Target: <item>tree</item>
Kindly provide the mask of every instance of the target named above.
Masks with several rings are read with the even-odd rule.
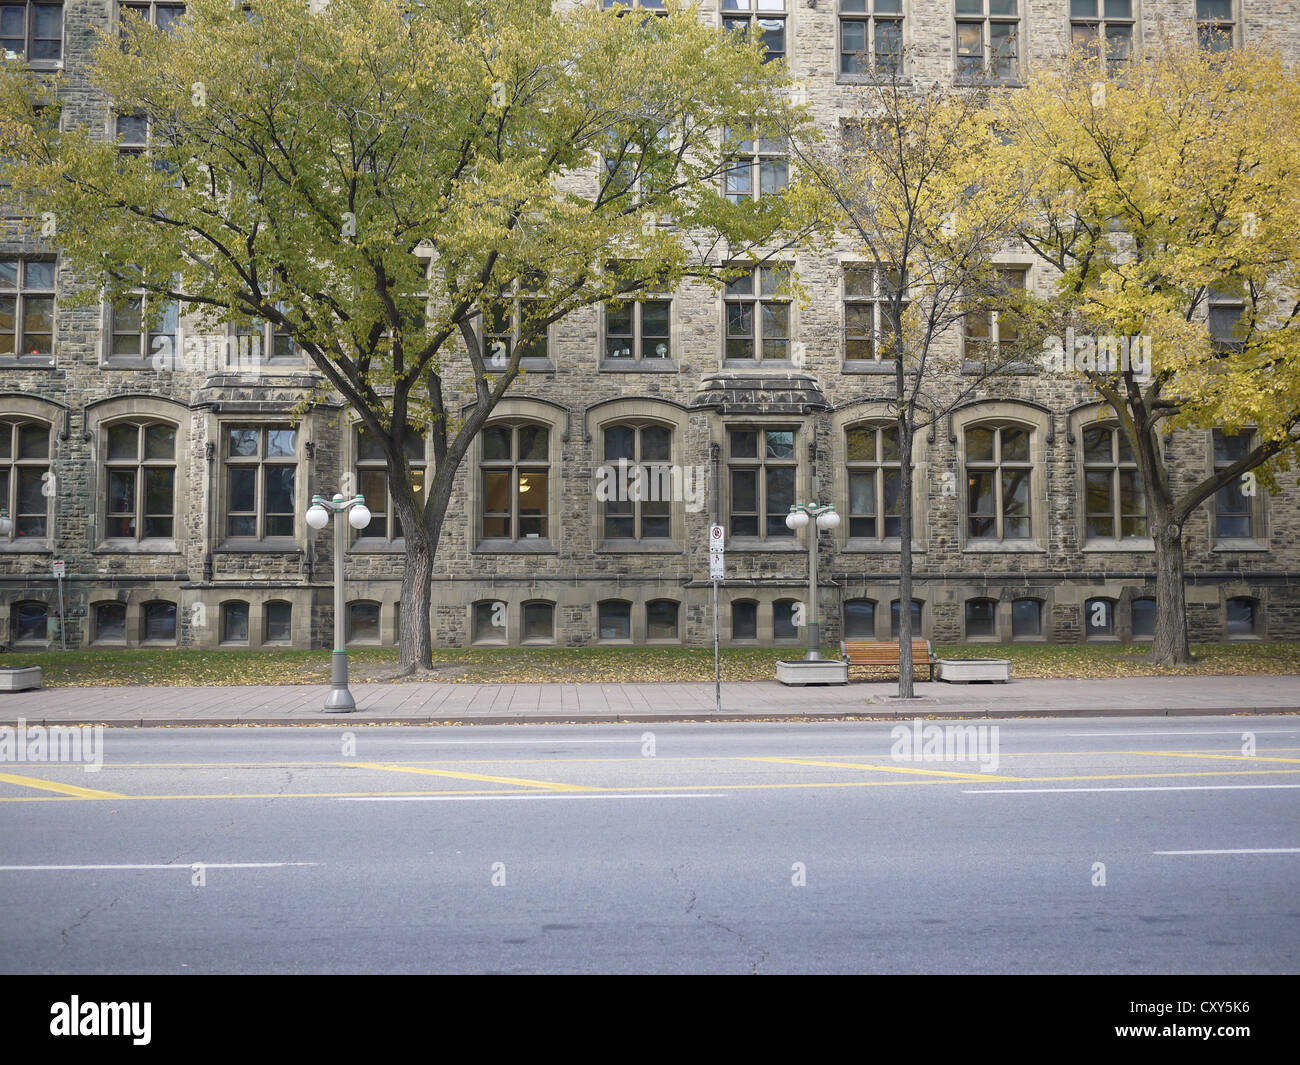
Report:
[[[1056,340],[1044,357],[1047,370],[1078,374],[1114,413],[1136,458],[1155,553],[1157,616],[1151,661],[1165,665],[1189,663],[1184,583],[1183,531],[1187,521],[1206,500],[1274,482],[1297,452],[1300,421],[1300,233],[1295,226],[1300,200],[1300,78],[1273,52],[1258,47],[1207,54],[1162,42],[1158,52],[1135,56],[1121,75],[1109,71],[1100,58],[1077,54],[1032,76],[1025,88],[1005,99],[1001,119],[1013,137],[1013,152],[1042,177],[1020,232],[1027,245],[1060,272],[1056,295],[1044,311],[1057,322]],[[1171,429],[1253,428],[1254,444],[1213,471],[1175,466],[1160,445]],[[1242,311],[1235,325],[1207,307],[1218,294],[1233,297]]]
[[[990,379],[1023,359],[1029,333],[1019,329],[1021,340],[988,352],[966,377],[950,358],[950,338],[973,315],[1000,314],[1009,326],[1023,316],[1024,298],[1006,286],[994,258],[1012,235],[1023,197],[1021,170],[1008,168],[1004,148],[989,118],[989,96],[983,88],[956,90],[937,85],[915,87],[896,77],[891,82],[866,88],[860,109],[835,143],[807,135],[793,137],[802,179],[817,191],[822,216],[830,240],[845,240],[877,268],[878,290],[885,311],[885,334],[880,339],[883,358],[892,363],[893,404],[897,422],[900,465],[899,698],[913,698],[912,623],[914,438],[969,398]]]
[[[290,337],[383,448],[406,549],[402,591],[401,664],[431,666],[430,601],[433,563],[457,470],[471,442],[520,373],[521,357],[548,326],[581,307],[672,287],[688,276],[719,279],[735,261],[777,253],[799,226],[778,196],[732,204],[721,192],[731,129],[761,133],[772,115],[799,126],[783,89],[782,64],[765,64],[761,47],[701,24],[693,8],[674,7],[668,17],[624,17],[586,4],[555,13],[549,0],[335,0],[319,11],[306,0],[197,0],[167,33],[133,19],[100,43],[86,76],[120,114],[148,124],[148,151],[128,156],[84,126],[62,130],[52,120],[66,79],[41,80],[8,63],[0,83],[0,116],[12,195],[29,215],[57,220],[50,239],[84,271],[86,301],[143,289],[157,307],[174,300],[209,326],[258,318]],[[511,345],[485,351],[483,323],[499,317],[522,286],[532,295]],[[421,497],[403,453],[410,432],[431,431],[436,474]],[[456,415],[462,391],[473,398],[468,415]]]

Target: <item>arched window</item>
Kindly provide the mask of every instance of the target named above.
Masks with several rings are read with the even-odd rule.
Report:
[[[141,619],[141,642],[174,644],[176,640],[177,618],[177,608],[175,602],[161,601],[153,601],[143,604]]]
[[[679,602],[666,599],[656,599],[648,602],[646,607],[647,629],[646,636],[648,640],[679,640]]]
[[[920,637],[922,633],[923,605],[921,600],[913,599],[911,606],[912,635],[914,639]],[[899,600],[893,600],[890,607],[891,615],[891,638],[899,639],[900,623]]]
[[[849,599],[844,602],[844,638],[849,639],[875,639],[875,602],[868,599]]]
[[[242,601],[227,601],[221,605],[221,642],[245,644],[249,643],[249,603]]]
[[[1133,450],[1125,433],[1117,426],[1099,425],[1084,429],[1083,441],[1086,493],[1086,535],[1088,539],[1143,537],[1147,535],[1146,499],[1141,475]]]
[[[745,599],[733,601],[731,608],[732,627],[731,632],[732,640],[756,640],[758,636],[757,615],[758,601]]]
[[[793,599],[783,599],[773,602],[773,640],[796,640],[799,636],[798,623],[801,619],[800,603]]]
[[[93,642],[115,644],[126,643],[126,604],[119,602],[100,602],[93,605],[92,614],[94,627]]]
[[[1115,635],[1115,605],[1114,600],[1099,597],[1088,599],[1085,603],[1084,630],[1086,638],[1109,637]]]
[[[603,536],[608,540],[667,539],[671,537],[671,511],[674,489],[671,464],[672,428],[657,424],[621,423],[603,429],[604,465],[597,470],[596,487],[597,500],[603,504]]]
[[[1228,639],[1254,636],[1258,634],[1258,600],[1248,597],[1232,597],[1226,601],[1226,617],[1225,632]]]
[[[380,603],[372,601],[355,601],[348,604],[347,639],[349,643],[380,644]]]
[[[482,600],[473,604],[473,615],[471,640],[475,643],[506,643],[508,638],[507,617],[507,604],[500,600]]]
[[[523,642],[553,643],[555,638],[554,627],[554,602],[537,600],[523,602],[522,637]]]
[[[170,539],[174,536],[176,470],[176,426],[167,423],[144,421],[122,421],[108,425],[103,430],[105,501],[104,508],[105,538],[119,540]]]
[[[48,630],[49,608],[45,603],[33,601],[16,602],[12,609],[12,640],[14,644],[45,644],[48,640]]]
[[[854,426],[846,434],[849,493],[848,535],[852,538],[882,539],[899,537],[901,533],[901,467],[897,425]]]
[[[548,426],[527,422],[489,424],[482,432],[482,457],[481,462],[482,508],[480,532],[483,539],[522,541],[548,538],[549,432]]]
[[[1131,603],[1131,622],[1132,634],[1134,638],[1149,638],[1154,636],[1156,623],[1156,599],[1148,597],[1133,599]]]
[[[965,601],[965,625],[967,638],[984,638],[997,636],[996,613],[997,601],[989,598],[976,598]]]
[[[1021,598],[1012,601],[1012,635],[1014,639],[1038,637],[1042,635],[1043,611],[1043,601],[1035,598]]]
[[[1031,466],[1030,448],[1031,430],[1023,426],[982,424],[969,427],[965,435],[966,448],[968,535],[971,539],[998,540],[1027,539],[1031,536]]]
[[[631,640],[631,603],[624,600],[607,600],[598,604],[599,640]]]
[[[286,644],[292,642],[292,605],[285,601],[269,601],[264,606],[264,623],[263,644]]]
[[[50,426],[43,422],[16,419],[0,419],[0,509],[4,509],[12,520],[13,527],[7,537],[11,540],[41,540],[49,535],[49,502],[55,493],[50,474]]]

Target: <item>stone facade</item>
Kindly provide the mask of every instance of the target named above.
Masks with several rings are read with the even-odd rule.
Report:
[[[804,540],[787,535],[777,506],[753,514],[744,497],[749,482],[778,499],[792,470],[795,499],[833,502],[845,520],[820,540],[820,607],[824,637],[890,635],[890,606],[897,598],[898,540],[864,533],[868,518],[850,490],[873,470],[849,466],[849,431],[885,423],[892,378],[882,365],[846,360],[845,265],[858,259],[847,246],[829,255],[792,258],[810,298],[790,306],[789,358],[761,362],[724,358],[725,295],[691,284],[672,294],[666,338],[642,311],[639,358],[604,358],[611,325],[600,308],[575,315],[551,331],[548,359],[534,363],[493,417],[493,425],[532,432],[526,460],[495,467],[480,438],[461,470],[437,559],[432,622],[435,644],[710,643],[713,634],[706,530],[714,520],[728,528],[727,578],[721,593],[722,639],[732,645],[800,644],[796,605],[808,589]],[[294,414],[319,381],[311,367],[288,360],[236,374],[206,355],[225,340],[178,332],[181,369],[159,373],[147,360],[113,355],[112,321],[106,309],[57,305],[52,356],[0,355],[0,485],[18,528],[0,541],[0,640],[24,647],[57,646],[58,589],[50,563],[64,560],[63,629],[68,645],[328,646],[332,630],[333,531],[312,532],[302,518],[311,496],[365,483],[351,417],[339,401]],[[922,634],[934,640],[1140,640],[1146,633],[1155,575],[1150,541],[1087,537],[1082,442],[1098,411],[1081,382],[1037,374],[998,380],[917,443],[916,593]],[[1185,526],[1192,639],[1300,638],[1300,550],[1288,535],[1300,515],[1300,493],[1252,496],[1242,521],[1218,523],[1213,500]],[[786,10],[758,16],[783,23],[786,55],[821,120],[830,128],[855,107],[858,76],[841,74],[841,25],[858,5],[834,0],[786,0]],[[1028,523],[1017,535],[971,538],[967,499],[969,431],[984,426],[1027,434]],[[391,644],[396,639],[402,557],[400,540],[350,534],[345,564],[353,644]],[[920,79],[953,79],[958,49],[957,15],[950,0],[875,1],[876,14],[900,6],[908,72]],[[70,0],[63,5],[62,61],[71,76],[64,122],[85,122],[111,136],[110,111],[79,76],[96,31],[111,26],[108,0]],[[666,438],[677,498],[665,509],[633,502],[627,523],[597,492],[622,439],[656,459]],[[993,9],[1015,10],[1021,63],[1062,51],[1071,37],[1070,0],[994,0]],[[1300,23],[1289,0],[1230,0],[1236,42],[1272,37],[1292,57],[1300,56]],[[1195,36],[1198,5],[1196,0],[1133,0],[1133,36],[1146,46]],[[1179,433],[1169,439],[1172,468],[1190,481],[1214,462],[1209,433]],[[505,529],[488,526],[486,484],[492,470],[508,471]],[[39,261],[44,247],[33,234],[4,242],[0,259]],[[171,477],[171,514],[152,513],[146,495]],[[1041,289],[1051,282],[1040,263],[1008,256]],[[954,384],[961,379],[962,338],[943,351]],[[231,504],[245,483],[257,498],[247,518]],[[58,262],[57,292],[76,290],[74,270]],[[231,460],[232,429],[254,454]],[[719,0],[704,0],[700,17],[720,21]],[[877,511],[887,507],[877,479],[870,490]],[[546,499],[535,506],[518,490],[525,484]]]

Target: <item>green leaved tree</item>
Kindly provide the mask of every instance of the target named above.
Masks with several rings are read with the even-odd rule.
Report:
[[[674,286],[687,277],[723,278],[731,262],[779,253],[801,230],[797,215],[780,196],[733,203],[721,193],[730,131],[759,136],[774,117],[796,126],[780,63],[765,63],[762,48],[703,24],[690,6],[658,18],[582,5],[554,11],[549,0],[333,0],[319,11],[307,0],[196,0],[166,33],[135,20],[102,41],[85,76],[118,112],[148,125],[148,151],[128,156],[91,128],[53,121],[65,84],[6,64],[0,83],[0,124],[10,195],[28,215],[58,220],[52,241],[86,277],[85,300],[143,290],[157,307],[171,300],[212,326],[258,318],[292,340],[383,449],[406,550],[402,592],[401,661],[406,669],[431,665],[431,575],[456,473],[473,439],[520,373],[521,360],[549,326],[579,308]],[[494,323],[522,286],[531,295],[510,345],[484,346]],[[434,471],[429,485],[415,481],[403,450],[410,433],[432,433]]]

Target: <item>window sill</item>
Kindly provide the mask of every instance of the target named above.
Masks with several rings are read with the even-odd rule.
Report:
[[[406,550],[404,539],[389,541],[376,538],[356,538],[348,549],[348,554],[381,554],[404,555]]]
[[[963,552],[976,553],[1030,553],[1047,554],[1046,549],[1033,541],[982,541],[974,540],[965,542],[962,548]]]
[[[866,360],[843,360],[841,366],[841,372],[845,374],[887,375],[896,375],[896,364],[894,360],[882,360],[878,361]],[[911,373],[914,377],[916,371],[905,370],[905,374]]]
[[[896,82],[901,86],[909,88],[913,86],[913,80],[909,75],[902,73],[897,74],[877,73],[853,73],[839,72],[836,76],[836,84],[849,85],[892,86]]]
[[[620,373],[678,373],[679,369],[675,361],[670,359],[602,359],[598,367],[599,372]]]
[[[901,550],[901,539],[896,537],[879,540],[864,538],[850,538],[845,541],[840,550],[846,553],[852,552],[859,553],[881,553],[898,554]],[[912,547],[913,553],[925,553],[925,546],[913,538]]]
[[[988,365],[982,361],[963,358],[961,372],[968,375],[991,374],[1022,375],[1034,375],[1040,368],[1029,362],[1017,361]]]
[[[597,553],[623,554],[679,554],[682,550],[680,544],[672,540],[650,539],[652,540],[632,541],[608,540],[598,542],[596,549]]]
[[[1211,552],[1234,553],[1268,553],[1270,549],[1268,545],[1258,540],[1249,538],[1216,539],[1210,548]]]
[[[303,550],[296,540],[289,538],[275,538],[263,540],[237,540],[233,539],[220,542],[213,550],[218,553],[266,553],[303,554]]]
[[[15,369],[47,369],[52,370],[57,367],[54,359],[6,356],[0,356],[0,368]]]
[[[722,363],[722,369],[737,369],[765,371],[770,370],[788,370],[805,369],[796,365],[792,359],[772,359],[768,360],[750,359],[731,359],[723,358]]]
[[[955,74],[954,79],[954,85],[961,87],[976,87],[984,85],[1000,88],[1023,88],[1023,82],[1018,74],[1013,77],[1005,78],[999,78],[986,75],[969,75]]]
[[[53,550],[46,539],[41,539],[29,543],[21,541],[0,542],[0,554],[53,554]]]
[[[100,369],[116,369],[138,371],[155,369],[151,358],[133,358],[118,356],[106,356],[101,359]]]
[[[182,553],[174,539],[133,541],[108,539],[100,542],[90,553],[97,555],[106,554],[173,554],[178,555]]]
[[[520,359],[519,367],[520,371],[536,373],[555,373],[555,363],[549,358],[532,358],[526,357]]]
[[[479,540],[472,549],[472,553],[481,554],[533,554],[558,553],[550,538],[539,538],[534,540],[526,540],[516,541],[492,539]]]
[[[788,541],[767,541],[747,537],[745,538],[733,538],[727,541],[725,551],[750,552],[804,553],[807,549],[805,545],[792,538]]]
[[[1124,539],[1095,539],[1086,541],[1081,550],[1085,553],[1112,552],[1153,552],[1155,548],[1153,538],[1140,538]]]

